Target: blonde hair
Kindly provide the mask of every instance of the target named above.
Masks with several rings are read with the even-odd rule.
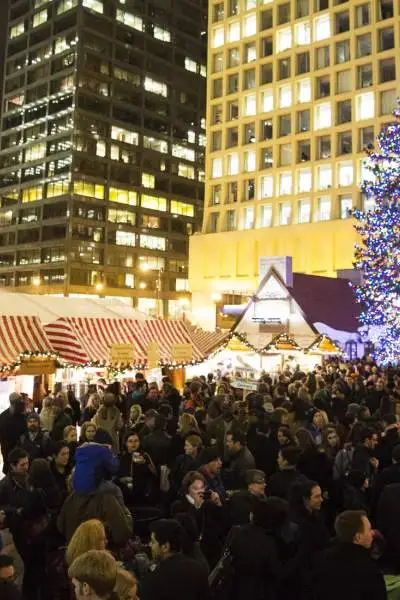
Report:
[[[118,563],[110,553],[104,550],[89,550],[75,559],[68,569],[68,575],[70,579],[74,579],[81,583],[85,583],[92,588],[93,592],[101,598],[106,598],[110,596],[115,586],[118,569]]]
[[[133,597],[137,598],[136,594],[137,590],[137,580],[135,576],[130,572],[120,567],[117,572],[116,582],[114,590],[120,600],[125,600],[132,597],[132,590],[136,587],[135,596]]]
[[[76,434],[76,427],[73,425],[69,425],[65,427],[63,431],[63,440],[66,441],[67,441],[69,433],[73,432],[74,430]]]
[[[86,421],[82,424],[81,429],[81,434],[80,434],[82,439],[87,440],[86,432],[88,428],[89,427],[93,427],[97,433],[97,426],[94,422],[90,421]]]
[[[104,549],[104,543],[106,535],[103,523],[97,519],[91,519],[84,522],[77,528],[68,545],[66,551],[66,560],[68,567],[80,556],[89,550],[99,550]]]
[[[197,422],[195,418],[192,414],[188,413],[183,413],[179,420],[179,430],[180,434],[184,436],[190,433],[196,433],[200,434],[200,430]]]

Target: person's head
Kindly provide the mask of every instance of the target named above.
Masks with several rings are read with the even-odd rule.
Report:
[[[204,499],[205,483],[205,478],[200,472],[196,471],[189,471],[184,477],[182,481],[181,488],[182,495],[183,494],[191,497],[194,501],[196,505],[200,505]]]
[[[97,426],[93,423],[89,421],[87,421],[82,424],[81,431],[81,437],[84,442],[92,442],[94,439],[95,435],[97,431]]]
[[[48,460],[39,458],[37,458],[32,461],[29,471],[30,483],[34,488],[43,489],[54,488],[56,484],[55,483],[54,477],[49,464]]]
[[[246,434],[239,431],[228,431],[226,435],[226,446],[229,452],[236,453],[240,451],[246,444]]]
[[[2,554],[0,557],[0,582],[6,583],[9,582],[13,582],[15,579],[15,575],[14,560],[10,555],[6,554]]]
[[[315,411],[313,415],[312,422],[314,426],[321,430],[326,424],[327,426],[328,420],[326,414],[324,411]]]
[[[40,417],[37,413],[33,412],[28,415],[26,421],[27,428],[29,433],[35,433],[39,432],[40,428]]]
[[[364,446],[370,450],[374,450],[378,443],[378,436],[375,430],[369,427],[365,427],[361,432],[361,441]]]
[[[128,434],[125,440],[125,447],[128,454],[131,454],[135,452],[139,451],[140,445],[140,439],[138,433],[134,432]]]
[[[340,446],[340,439],[335,428],[328,427],[323,433],[324,443],[324,444],[326,448],[336,448]]]
[[[70,457],[70,450],[66,442],[64,440],[54,444],[53,451],[53,456],[54,462],[57,467],[64,468],[68,465]]]
[[[57,409],[59,412],[64,411],[68,404],[68,398],[66,393],[59,391],[56,395],[54,399],[54,404]]]
[[[153,560],[162,560],[178,552],[182,551],[184,540],[184,531],[180,523],[174,519],[161,519],[154,522],[150,526],[151,536],[150,543]]]
[[[150,401],[156,403],[159,398],[159,392],[157,387],[151,386],[148,391],[148,398]]]
[[[190,433],[199,433],[199,428],[196,419],[193,414],[187,413],[183,413],[179,419],[179,427],[178,425],[180,435],[183,436],[187,435]]]
[[[263,471],[256,469],[251,469],[246,472],[246,480],[249,492],[255,496],[259,497],[260,496],[264,496],[265,493],[266,483],[265,475]]]
[[[202,389],[202,384],[200,381],[196,380],[190,383],[189,388],[189,394],[191,399],[193,400],[197,400],[197,399],[201,393]]]
[[[311,432],[304,428],[301,428],[296,432],[295,437],[300,448],[303,451],[309,448],[315,447],[315,443],[312,436]]]
[[[107,542],[106,532],[103,523],[97,519],[91,519],[84,522],[77,528],[68,545],[66,552],[66,561],[68,566],[72,564],[79,556],[90,550],[106,550]]]
[[[116,582],[115,586],[114,591],[119,600],[137,600],[137,582],[136,578],[133,573],[124,569],[119,568],[117,572]]]
[[[12,392],[9,396],[10,408],[13,413],[18,413],[20,414],[24,412],[25,408],[25,404],[24,399],[22,395],[16,392]]]
[[[88,402],[87,406],[96,410],[100,407],[101,402],[101,398],[99,394],[96,392],[89,395]]]
[[[153,409],[149,409],[145,414],[145,424],[147,428],[152,429],[154,428],[156,423],[156,419],[158,415],[157,411]]]
[[[234,409],[232,400],[228,397],[225,397],[225,398],[222,403],[221,410],[222,416],[224,420],[228,422],[232,420],[233,416],[233,411]]]
[[[322,492],[318,483],[307,479],[308,480],[300,480],[295,483],[291,491],[291,502],[298,508],[302,507],[311,512],[320,510],[323,502]]]
[[[278,497],[271,497],[257,502],[254,508],[253,516],[252,520],[253,524],[266,530],[267,531],[277,532],[281,530],[286,521],[288,512],[288,502]]]
[[[69,425],[64,428],[63,433],[63,438],[65,442],[70,443],[77,442],[77,431],[75,426],[73,425]]]
[[[392,459],[393,463],[398,464],[400,464],[400,444],[396,444],[393,449],[392,452]]]
[[[111,408],[115,406],[116,404],[116,398],[114,394],[109,392],[108,392],[106,393],[105,393],[102,400],[102,404],[104,408]]]
[[[107,446],[110,448],[113,446],[113,442],[112,438],[110,434],[107,430],[102,428],[98,428],[93,439],[94,442],[102,445]]]
[[[185,440],[184,447],[184,451],[187,456],[197,457],[200,453],[203,447],[202,439],[197,435],[189,435]]]
[[[204,450],[201,456],[201,462],[206,468],[208,472],[212,475],[217,475],[220,471],[222,467],[221,452],[215,447],[209,447]]]
[[[291,468],[295,468],[299,459],[301,452],[300,448],[294,445],[288,445],[283,447],[279,450],[278,457],[278,465],[281,470]]]
[[[29,457],[26,451],[19,447],[15,447],[8,455],[8,462],[10,465],[12,473],[16,475],[23,476],[27,476],[29,469]]]
[[[206,409],[201,408],[196,410],[194,414],[196,421],[196,422],[199,427],[208,425],[209,419],[209,415]]]
[[[272,425],[278,426],[287,425],[288,421],[289,414],[287,410],[286,409],[281,407],[276,407],[273,411],[270,416],[270,421]]]
[[[277,432],[277,439],[281,447],[295,442],[291,431],[289,427],[282,425],[284,426],[280,426]]]
[[[335,525],[335,530],[337,538],[342,542],[352,543],[363,547],[367,549],[371,548],[373,541],[373,534],[370,522],[365,511],[361,510],[348,510],[343,512],[336,518]]]
[[[89,550],[74,560],[68,570],[68,575],[72,582],[75,594],[77,600],[107,600],[112,594],[116,583],[118,568],[118,563],[110,553],[104,550]]]

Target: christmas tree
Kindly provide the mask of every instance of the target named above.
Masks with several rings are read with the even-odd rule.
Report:
[[[397,120],[386,127],[377,138],[378,148],[368,154],[367,167],[369,175],[362,184],[362,190],[366,196],[374,199],[375,207],[371,212],[354,211],[356,222],[355,227],[361,237],[361,244],[356,246],[354,266],[362,272],[362,282],[355,290],[357,300],[364,306],[360,319],[362,325],[368,327],[369,336],[375,347],[375,358],[382,364],[400,364],[400,103],[394,114]]]

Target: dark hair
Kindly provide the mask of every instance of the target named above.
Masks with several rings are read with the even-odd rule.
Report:
[[[278,429],[278,433],[280,430],[282,434],[288,439],[290,444],[294,445],[295,444],[295,440],[293,434],[293,433],[290,428],[286,425],[280,425]]]
[[[294,445],[286,445],[288,446],[283,446],[280,450],[282,457],[288,464],[292,466],[296,466],[302,451],[301,450],[300,448]]]
[[[304,502],[310,499],[312,491],[315,487],[319,487],[319,484],[315,481],[307,479],[298,479],[294,484],[291,490],[290,497],[290,503],[293,508],[298,510],[304,507]]]
[[[15,447],[14,449],[10,451],[7,458],[8,462],[12,465],[17,465],[20,460],[24,459],[29,457],[28,453],[23,449],[20,447]]]
[[[208,414],[206,409],[196,409],[194,413],[194,416],[199,426],[203,423],[207,416],[207,414]]]
[[[180,552],[183,548],[185,532],[181,524],[175,519],[160,519],[150,524],[150,532],[153,533],[155,538],[160,545],[169,544],[172,552]]]
[[[304,428],[299,428],[295,435],[295,437],[301,450],[303,451],[306,449],[311,448],[315,448],[316,446],[315,442],[312,435],[310,431]]]
[[[68,443],[66,441],[62,440],[61,441],[57,441],[52,444],[52,454],[53,456],[57,456],[63,448],[67,448],[69,449]]]
[[[0,569],[10,567],[14,565],[14,562],[13,557],[7,554],[3,554],[1,555],[0,556]]]
[[[253,514],[253,521],[254,525],[261,527],[266,530],[273,531],[279,531],[283,526],[287,518],[288,510],[288,503],[284,499],[276,497],[271,497],[264,500],[260,500],[255,504]]]
[[[382,419],[383,422],[387,423],[387,425],[392,425],[397,423],[397,419],[396,415],[392,414],[385,414]]]
[[[392,460],[396,462],[396,463],[400,463],[400,443],[394,446],[392,450]]]
[[[364,443],[367,439],[371,439],[376,433],[376,430],[370,427],[366,427],[362,429],[360,437],[361,437],[361,443]]]
[[[127,443],[129,438],[134,436],[138,438],[140,443],[140,437],[138,432],[134,430],[129,430],[131,431],[127,432],[124,438],[123,445],[125,447]]]
[[[46,459],[37,458],[32,461],[29,474],[30,476],[30,481],[34,488],[41,489],[47,489],[56,487],[56,483],[48,462]]]
[[[186,473],[182,480],[181,489],[184,494],[187,494],[190,486],[196,481],[199,480],[205,483],[205,479],[203,475],[198,471],[193,471],[193,470]]]
[[[233,443],[239,443],[243,446],[245,446],[247,441],[246,435],[244,432],[240,431],[233,431],[229,430],[228,432],[227,430],[226,436],[231,435]]]
[[[364,529],[363,518],[367,517],[365,510],[348,510],[343,512],[336,518],[335,525],[335,531],[338,538],[341,542],[348,542],[352,543],[356,534],[361,533]]]

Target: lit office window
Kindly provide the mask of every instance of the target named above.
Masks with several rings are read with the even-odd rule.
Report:
[[[9,35],[10,39],[12,39],[21,35],[25,32],[25,24],[23,20],[22,22],[18,23],[12,27],[10,29]]]
[[[311,169],[303,169],[299,171],[298,176],[298,193],[302,193],[311,191],[312,187],[312,174]]]
[[[340,196],[340,218],[343,219],[349,218],[351,216],[352,206],[352,197],[350,196]]]
[[[325,221],[330,219],[331,217],[331,201],[329,197],[328,196],[324,196],[319,198],[317,204],[317,211],[316,220],[321,221]]]
[[[189,280],[187,279],[177,278],[176,281],[175,290],[180,292],[189,291]]]
[[[308,199],[303,199],[299,201],[298,206],[298,223],[308,223],[310,222],[311,214],[311,207],[310,200]]]
[[[36,186],[32,187],[26,188],[22,190],[22,202],[25,203],[37,201],[42,199],[43,197],[43,186]]]
[[[168,151],[168,143],[164,140],[159,139],[151,136],[144,136],[143,139],[143,144],[144,148],[150,149],[158,152],[166,154]]]
[[[87,196],[99,199],[104,199],[104,185],[100,184],[97,184],[81,180],[75,180],[73,187],[73,193],[78,195]]]
[[[195,152],[194,150],[178,144],[173,144],[172,149],[172,154],[174,157],[184,159],[193,162],[195,161]]]
[[[375,99],[374,92],[368,92],[356,96],[356,115],[357,121],[372,118],[375,116]]]
[[[222,158],[215,158],[213,159],[212,160],[212,178],[217,178],[222,177],[223,173]]]
[[[228,155],[228,175],[235,175],[239,173],[239,157],[238,153],[233,153]]]
[[[247,116],[252,116],[256,115],[256,108],[257,104],[256,99],[256,94],[251,94],[253,95],[249,95],[244,98],[244,115]]]
[[[165,212],[167,211],[167,200],[165,197],[142,194],[141,199],[141,206],[144,208]]]
[[[279,193],[281,196],[286,195],[290,195],[292,192],[292,175],[290,172],[280,173],[279,186]]]
[[[61,0],[61,1],[57,7],[57,15],[63,14],[63,13],[68,11],[77,6],[77,0]]]
[[[228,27],[228,42],[231,43],[235,42],[240,40],[240,22],[236,21],[237,22],[230,23]]]
[[[280,52],[284,51],[292,47],[292,33],[291,28],[286,28],[277,32],[277,51]]]
[[[292,205],[289,201],[284,203],[280,203],[279,208],[279,225],[289,225],[291,222]]]
[[[102,141],[97,141],[96,146],[96,155],[100,157],[105,157],[106,155],[106,143]]]
[[[353,171],[353,166],[352,162],[345,162],[339,163],[338,170],[338,182],[340,186],[346,186],[353,185],[354,174]]]
[[[246,37],[255,35],[257,32],[257,19],[256,14],[253,14],[246,17],[245,17],[244,21],[243,36]]]
[[[330,165],[324,165],[319,167],[318,168],[318,189],[320,190],[327,189],[331,188],[332,184],[332,169]]]
[[[68,180],[61,180],[57,181],[54,181],[50,183],[47,184],[47,198],[55,197],[61,195],[68,194],[69,192],[69,187],[70,185]]]
[[[264,198],[273,198],[274,181],[272,176],[265,176],[261,178],[261,197]]]
[[[129,131],[129,130],[114,126],[112,126],[111,133],[111,138],[115,140],[129,144],[135,145],[139,145],[139,134],[135,132]]]
[[[320,129],[324,128],[331,127],[332,123],[332,118],[331,103],[325,103],[315,106],[315,112],[314,129]]]
[[[143,20],[139,17],[121,9],[117,9],[116,19],[123,24],[139,31],[143,31]]]
[[[162,237],[146,235],[140,235],[140,247],[155,250],[166,251],[166,239]]]
[[[167,84],[159,81],[157,81],[147,76],[146,75],[144,82],[144,87],[146,91],[159,95],[166,97],[168,96],[168,88]]]
[[[191,72],[197,73],[197,62],[188,57],[185,57],[185,69]]]
[[[25,162],[27,162],[37,160],[45,157],[46,153],[46,146],[45,142],[40,144],[35,144],[29,147],[25,150]]]
[[[188,217],[194,217],[194,205],[175,200],[171,200],[171,206],[170,210],[172,214],[180,215]]]
[[[256,151],[246,151],[244,155],[244,160],[245,172],[254,172],[256,169]]]
[[[103,14],[103,2],[99,0],[83,0],[83,6],[101,14]]]
[[[248,229],[252,229],[254,226],[254,207],[245,207],[243,211],[243,229],[248,230]]]
[[[155,176],[151,174],[146,173],[142,173],[142,179],[141,177],[142,185],[142,186],[147,188],[154,189],[155,185]]]
[[[169,31],[158,26],[154,26],[153,34],[155,38],[161,41],[166,42],[171,42],[171,34]]]
[[[298,82],[298,87],[297,98],[299,103],[304,103],[311,102],[312,97],[311,80],[307,78],[308,79],[303,79]]]
[[[295,39],[297,45],[309,45],[311,42],[311,28],[309,22],[306,22],[295,25]]]
[[[262,205],[260,208],[260,212],[259,227],[263,228],[266,227],[271,227],[272,225],[272,205],[270,204],[265,204],[267,205]]]
[[[292,88],[291,83],[287,85],[281,86],[279,90],[279,104],[280,108],[284,108],[291,107],[292,103]]]
[[[331,37],[331,33],[330,16],[327,14],[314,18],[314,37],[315,41],[320,41]]]
[[[178,166],[178,176],[183,177],[194,180],[195,178],[195,171],[194,167],[183,163],[179,163]]]
[[[273,90],[271,89],[267,89],[261,93],[261,108],[262,112],[268,112],[272,111],[274,107],[273,96]]]
[[[116,245],[128,246],[133,247],[136,245],[135,233],[125,231],[117,230],[116,233]]]
[[[222,46],[224,43],[224,28],[222,27],[218,27],[213,30],[212,37],[212,47],[215,48]]]
[[[127,205],[134,206],[137,204],[137,193],[132,190],[123,189],[123,188],[110,187],[109,192],[109,201]]]
[[[47,10],[48,9],[45,9],[33,15],[32,26],[34,28],[46,22],[48,17]]]

